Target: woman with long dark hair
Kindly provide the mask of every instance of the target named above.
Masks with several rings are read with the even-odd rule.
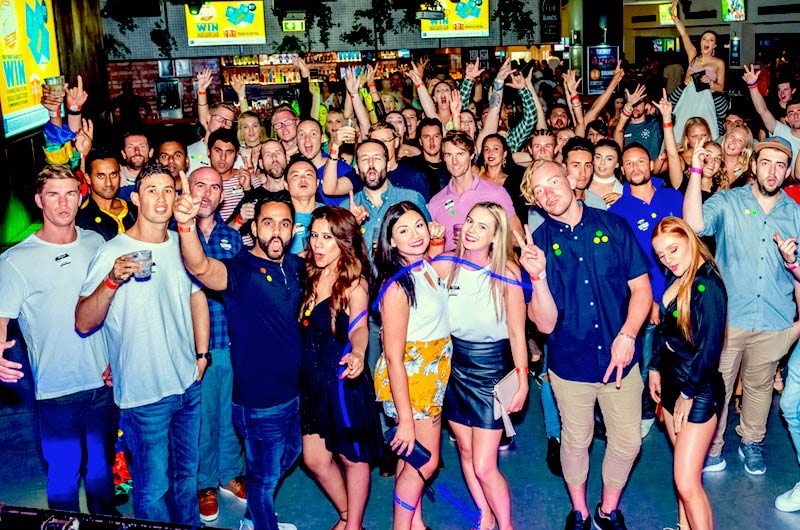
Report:
[[[380,457],[382,444],[378,414],[373,405],[375,398],[371,375],[363,370],[368,338],[367,318],[369,268],[366,249],[359,225],[352,213],[342,208],[325,206],[316,209],[312,214],[309,240],[306,250],[306,266],[307,278],[300,315],[304,341],[304,353],[302,369],[301,418],[304,462],[337,509],[340,517],[334,528],[338,530],[360,530],[370,486],[370,465]],[[336,458],[341,462],[344,473],[337,463]]]
[[[713,514],[709,499],[702,485],[702,469],[725,399],[724,383],[718,368],[725,335],[727,304],[726,290],[711,253],[685,221],[675,217],[666,217],[657,226],[652,235],[653,248],[661,261],[673,275],[660,303],[661,319],[657,330],[649,376],[649,386],[652,399],[662,405],[666,429],[674,449],[674,479],[678,493],[680,528],[707,530],[713,528]]]
[[[446,278],[449,294],[449,316],[453,345],[452,373],[445,396],[444,411],[457,441],[464,479],[480,514],[475,528],[508,530],[512,529],[509,485],[496,465],[503,428],[503,421],[494,417],[494,386],[512,370],[516,370],[519,387],[506,413],[518,412],[524,405],[528,391],[527,345],[525,335],[525,304],[522,287],[502,280],[520,281],[520,269],[512,247],[507,217],[503,209],[497,203],[481,202],[472,207],[466,218],[454,252],[450,256],[470,263],[441,260],[433,264],[440,275]]]
[[[383,351],[376,367],[375,383],[377,399],[382,402],[386,415],[397,422],[396,434],[389,442],[392,449],[402,457],[410,456],[417,442],[428,449],[432,455],[427,463],[416,469],[402,459],[398,463],[394,493],[393,530],[422,529],[421,497],[425,483],[437,469],[439,459],[442,405],[450,370],[452,350],[448,317],[448,289],[427,259],[430,246],[440,250],[444,245],[443,235],[433,240],[422,212],[410,202],[403,201],[389,208],[382,222],[374,262],[375,277],[373,293],[380,305]]]

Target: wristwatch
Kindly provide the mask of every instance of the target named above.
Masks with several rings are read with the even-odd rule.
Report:
[[[212,363],[212,355],[209,351],[204,353],[196,353],[196,358],[199,362],[200,359],[207,359],[208,363],[207,367],[210,367]]]

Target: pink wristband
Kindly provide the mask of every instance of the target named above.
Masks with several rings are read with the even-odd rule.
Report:
[[[703,171],[702,168],[696,167],[692,167],[690,171],[693,174],[697,174],[702,175]]]

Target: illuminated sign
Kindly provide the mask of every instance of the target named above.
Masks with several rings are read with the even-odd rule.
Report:
[[[421,20],[421,38],[428,38],[484,37],[489,36],[489,0],[460,0],[457,4],[450,1],[442,2],[444,14],[444,18],[440,20]]]
[[[216,1],[204,3],[196,15],[191,14],[187,5],[185,9],[186,26],[189,46],[243,45],[266,44],[266,37],[263,2],[241,2],[229,1],[221,2]]]
[[[619,46],[611,46],[603,45],[601,46],[590,46],[587,48],[588,62],[587,66],[588,74],[588,86],[587,95],[593,95],[602,94],[609,85],[613,78],[619,55]]]
[[[41,86],[46,78],[60,76],[60,71],[54,25],[54,15],[50,0],[0,0],[0,60],[2,64],[0,91],[0,104],[2,108],[4,132],[7,137],[42,125],[49,120],[48,112],[40,103],[42,92]]]
[[[305,20],[282,20],[282,28],[283,32],[305,32],[306,29],[305,24]]]
[[[746,18],[745,0],[721,0],[721,13],[723,22],[744,21]]]

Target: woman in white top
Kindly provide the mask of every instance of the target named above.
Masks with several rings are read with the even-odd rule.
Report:
[[[375,383],[377,400],[383,403],[385,414],[397,422],[396,436],[390,441],[390,447],[402,457],[410,455],[417,441],[431,452],[431,459],[417,470],[402,460],[398,462],[394,495],[393,530],[425,529],[421,512],[421,496],[427,479],[436,471],[439,459],[441,427],[441,410],[450,370],[452,348],[447,310],[447,288],[427,259],[430,246],[439,251],[445,243],[443,226],[433,223],[438,237],[432,240],[428,225],[418,207],[405,200],[389,208],[382,222],[375,257],[373,295],[380,303],[383,352],[376,366]]]
[[[523,407],[528,391],[527,347],[525,337],[525,303],[520,281],[520,269],[511,244],[507,217],[502,207],[492,202],[481,202],[472,207],[464,222],[453,257],[466,263],[445,258],[436,260],[434,266],[442,277],[446,278],[449,293],[448,308],[453,345],[452,373],[445,396],[444,411],[457,441],[463,474],[469,490],[480,511],[480,519],[476,529],[494,529],[496,523],[500,530],[512,529],[509,488],[497,465],[499,447],[503,426],[502,420],[494,418],[493,387],[512,370],[516,370],[519,387],[507,412],[514,413]]]

